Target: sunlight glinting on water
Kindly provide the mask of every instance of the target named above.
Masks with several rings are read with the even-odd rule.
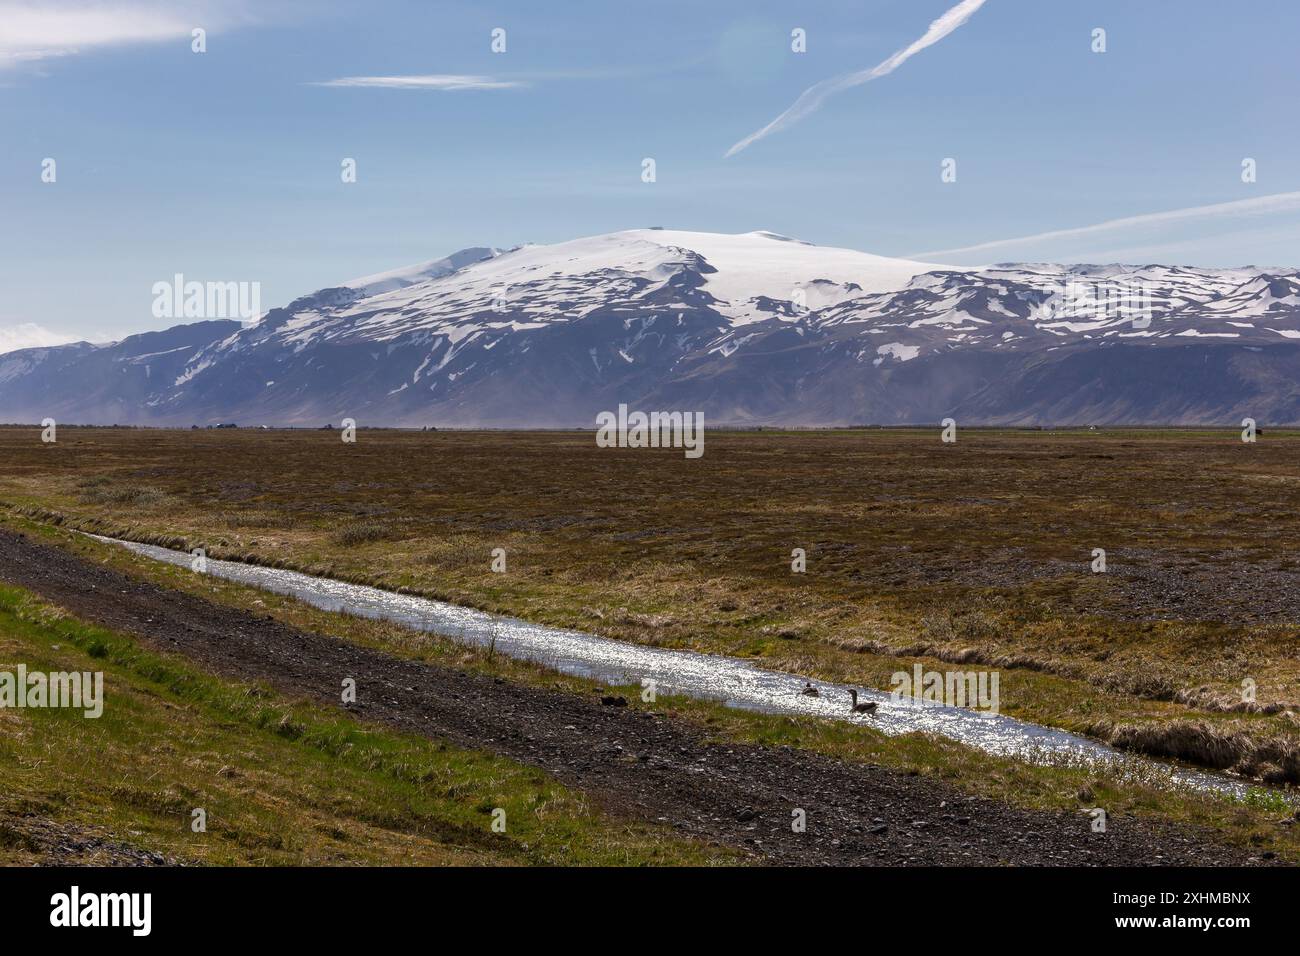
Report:
[[[1120,764],[1149,770],[1144,779],[1163,777],[1173,784],[1241,794],[1247,785],[1227,777],[1126,754],[1089,739],[993,713],[919,702],[880,691],[860,691],[861,699],[877,701],[877,713],[868,716],[851,712],[849,686],[816,682],[817,696],[803,694],[806,677],[764,669],[739,659],[687,651],[647,647],[570,630],[548,627],[431,599],[274,568],[207,558],[207,574],[295,598],[323,610],[388,621],[479,647],[491,645],[502,655],[537,662],[562,672],[613,684],[643,686],[643,681],[653,681],[657,693],[681,695],[767,713],[811,716],[860,723],[890,735],[921,731],[946,737],[984,751],[1040,763]],[[152,559],[188,568],[192,555],[162,547],[90,535]]]

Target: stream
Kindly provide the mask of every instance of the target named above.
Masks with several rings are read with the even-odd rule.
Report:
[[[683,695],[765,713],[810,716],[864,724],[891,736],[919,731],[939,735],[987,752],[1038,763],[1111,764],[1143,768],[1143,778],[1199,789],[1211,789],[1240,796],[1251,786],[1242,780],[1161,760],[1124,753],[1094,740],[989,712],[941,705],[876,690],[859,690],[860,700],[878,702],[874,715],[852,713],[848,686],[815,681],[817,696],[804,694],[807,677],[764,669],[744,660],[689,651],[648,647],[571,630],[544,626],[439,601],[295,572],[208,557],[207,574],[296,598],[319,609],[388,621],[478,647],[494,646],[497,653],[542,664],[558,671],[615,685],[645,686],[642,681],[653,681],[658,693]],[[189,568],[192,558],[185,552],[112,538],[89,535],[154,560]]]

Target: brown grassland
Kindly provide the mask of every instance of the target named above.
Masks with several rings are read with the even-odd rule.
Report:
[[[360,432],[354,445],[327,431],[62,429],[49,446],[30,428],[0,428],[0,500],[12,520],[30,519],[370,583],[636,642],[748,657],[768,667],[888,689],[890,674],[913,664],[998,668],[1003,713],[1092,735],[1131,750],[1179,758],[1277,783],[1300,781],[1300,515],[1300,434],[1268,431],[1252,446],[1235,431],[963,431],[955,445],[941,444],[937,430],[708,433],[704,458],[688,461],[678,449],[597,449],[589,432]],[[506,549],[507,573],[490,571],[492,549]],[[807,573],[791,573],[794,548],[807,550]],[[1107,573],[1090,570],[1096,548],[1106,550]],[[1246,680],[1255,686],[1255,703],[1242,700]]]

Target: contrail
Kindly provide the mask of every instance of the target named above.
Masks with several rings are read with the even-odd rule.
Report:
[[[1086,226],[1050,231],[1028,236],[986,242],[968,246],[917,253],[908,258],[938,257],[986,251],[1031,242],[1039,242],[1071,237],[1084,236],[1129,227],[1225,216],[1256,215],[1300,209],[1300,192],[1288,192],[1247,199],[1120,218]]]
[[[733,145],[727,152],[724,158],[733,156],[754,142],[790,125],[819,109],[823,102],[832,95],[889,74],[912,56],[942,39],[962,25],[984,4],[986,0],[963,0],[933,21],[923,36],[871,69],[842,75],[818,83],[804,91],[792,106],[764,127]]]

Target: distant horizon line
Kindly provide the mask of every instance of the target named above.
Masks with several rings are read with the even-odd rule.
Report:
[[[1241,425],[1124,423],[1116,424],[1007,425],[989,424],[961,424],[961,431],[1003,432],[1107,431],[1209,431],[1240,432]],[[342,430],[331,423],[324,425],[239,425],[235,423],[176,425],[58,423],[60,429],[141,430],[162,431],[290,431],[313,432]],[[941,421],[903,424],[802,425],[709,425],[708,430],[739,433],[841,431],[930,431],[942,427]],[[436,432],[480,433],[484,432],[503,433],[511,432],[578,434],[599,432],[599,426],[432,426],[366,425],[357,423],[356,431],[394,431],[420,433]],[[0,422],[0,430],[41,429],[41,423]],[[1268,426],[1282,431],[1300,431],[1300,422]],[[1263,427],[1256,434],[1264,434]]]

